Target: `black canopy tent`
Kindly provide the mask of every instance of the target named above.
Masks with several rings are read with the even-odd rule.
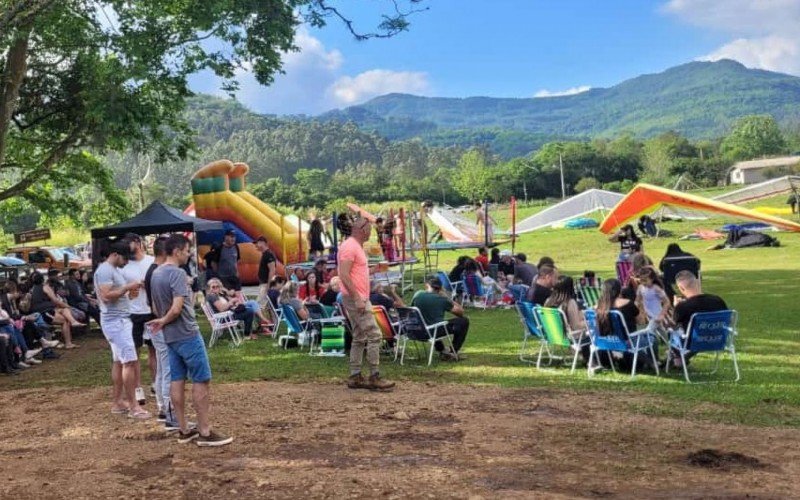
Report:
[[[156,200],[138,214],[128,220],[112,225],[91,230],[93,249],[92,253],[93,267],[98,264],[99,252],[97,242],[105,238],[121,237],[128,233],[143,235],[173,232],[199,232],[223,229],[223,222],[215,221],[189,216],[176,209]]]
[[[224,229],[222,222],[192,217],[159,201],[154,201],[141,212],[130,219],[116,224],[91,230],[92,239],[108,237],[122,236],[127,233],[134,233],[142,235],[172,232],[199,232]]]

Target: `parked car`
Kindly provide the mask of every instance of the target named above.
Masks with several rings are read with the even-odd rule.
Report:
[[[67,254],[59,248],[51,247],[25,246],[27,247],[17,247],[8,249],[8,254],[16,257],[34,266],[39,269],[46,269],[53,268],[63,270],[65,269],[64,263],[65,255],[69,257],[69,268],[78,268],[91,267],[91,261],[78,258],[73,254]]]
[[[21,259],[11,255],[7,255],[5,256],[0,256],[0,285],[4,284],[8,279],[18,280],[32,273],[33,267]]]

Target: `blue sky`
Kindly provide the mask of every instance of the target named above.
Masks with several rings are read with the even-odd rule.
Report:
[[[327,110],[357,104],[384,93],[401,92],[432,96],[463,97],[470,96],[529,97],[578,92],[593,87],[607,87],[641,74],[659,72],[670,67],[698,59],[734,58],[748,66],[800,75],[800,0],[426,0],[422,5],[430,8],[411,17],[411,30],[390,39],[359,42],[334,18],[324,29],[300,28],[296,42],[302,51],[285,55],[284,61],[285,75],[279,75],[271,88],[260,87],[244,69],[240,74],[241,90],[236,98],[258,112],[281,114],[317,114]],[[368,31],[379,22],[379,14],[392,6],[389,0],[333,0],[333,4],[352,17],[360,31]],[[218,80],[200,74],[191,80],[194,91],[220,94]]]

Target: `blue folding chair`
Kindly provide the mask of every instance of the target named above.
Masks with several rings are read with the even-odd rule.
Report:
[[[534,339],[540,344],[539,349],[545,343],[543,334],[534,314],[533,309],[533,303],[521,301],[515,304],[520,320],[523,326],[523,339],[519,356],[520,361],[532,364],[538,361],[533,357],[534,353],[540,350],[534,350],[529,353],[528,348],[528,342]]]
[[[484,286],[481,278],[478,274],[470,273],[463,276],[464,296],[469,299],[473,306],[485,309],[490,307],[490,300],[491,290],[485,287]]]
[[[633,354],[633,360],[631,374],[631,381],[635,378],[639,353],[649,351],[657,376],[659,372],[658,363],[653,346],[656,341],[656,336],[651,330],[650,325],[646,328],[630,333],[622,315],[619,311],[609,311],[612,333],[608,335],[600,335],[595,309],[585,309],[584,314],[590,337],[590,356],[587,368],[589,377],[594,374],[594,368],[601,366],[599,351],[606,351],[612,370],[616,372],[611,352],[617,352]]]
[[[665,370],[668,371],[671,360],[675,355],[673,351],[680,355],[685,378],[688,383],[693,383],[690,379],[687,365],[688,355],[706,352],[715,353],[714,369],[707,374],[713,375],[719,368],[720,354],[727,352],[731,355],[736,376],[734,382],[740,380],[740,372],[734,344],[734,340],[737,333],[736,327],[738,319],[738,313],[734,310],[725,310],[721,311],[698,313],[693,314],[687,326],[688,333],[677,331],[671,332],[667,362]]]
[[[461,291],[463,281],[459,281],[451,282],[448,275],[443,271],[437,271],[437,276],[441,282],[443,289],[451,295],[451,300],[456,300]]]
[[[278,337],[278,344],[288,350],[289,339],[295,339],[300,347],[306,343],[310,344],[310,350],[313,350],[314,344],[313,335],[310,335],[309,328],[310,323],[308,320],[304,321],[300,320],[294,308],[286,303],[280,307],[283,312],[283,320],[287,327],[287,333]]]

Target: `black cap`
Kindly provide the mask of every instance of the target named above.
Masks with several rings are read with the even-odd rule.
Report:
[[[262,235],[256,239],[256,243],[258,242],[262,242],[267,243],[267,239]],[[231,233],[233,233],[232,230]]]
[[[437,277],[433,277],[429,278],[427,282],[432,288],[437,289],[441,289],[443,285],[442,284],[441,280]]]
[[[233,229],[229,229],[224,232],[224,236],[235,236],[235,232]]]

